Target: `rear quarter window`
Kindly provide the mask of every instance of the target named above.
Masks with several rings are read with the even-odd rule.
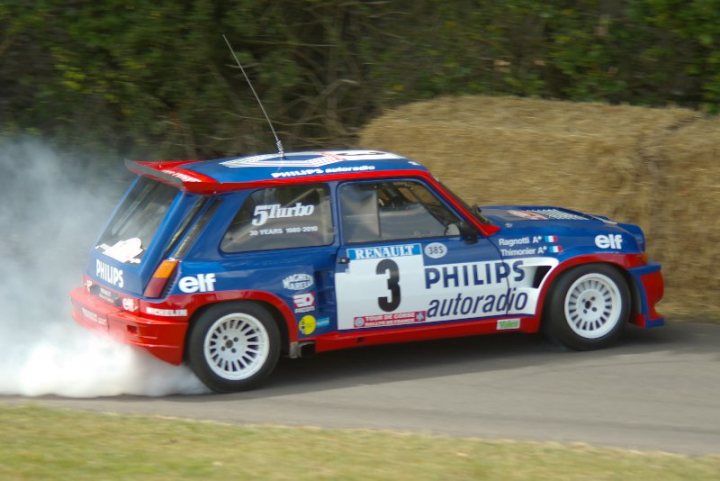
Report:
[[[235,216],[221,242],[221,250],[228,253],[328,245],[333,242],[334,235],[333,230],[329,187],[324,184],[308,184],[267,188],[258,190],[249,195]]]

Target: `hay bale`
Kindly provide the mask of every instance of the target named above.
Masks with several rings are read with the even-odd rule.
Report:
[[[682,208],[669,209],[673,202],[667,189],[672,185],[672,196],[684,195],[698,171],[692,159],[702,159],[703,165],[713,159],[719,146],[707,130],[700,133],[690,127],[701,120],[701,115],[691,110],[675,108],[655,109],[627,106],[496,97],[470,96],[442,98],[406,105],[371,122],[361,133],[359,146],[397,152],[425,163],[433,173],[469,202],[484,204],[527,203],[560,205],[641,225],[649,236],[651,256],[664,263],[669,286],[666,305],[674,313],[698,313],[682,300],[685,294],[677,290],[687,282],[697,282],[701,279],[666,250],[682,236],[683,220],[673,226],[666,218],[674,219]],[[702,208],[718,214],[718,203],[706,202]],[[706,134],[704,144],[695,143],[696,138]],[[677,163],[681,159],[694,167]],[[703,184],[707,193],[712,186]],[[716,303],[720,313],[720,299]]]
[[[653,241],[662,258],[667,275],[668,288],[675,294],[673,301],[682,307],[683,312],[699,315],[709,312],[720,318],[720,279],[714,267],[720,265],[720,173],[720,119],[701,119],[685,125],[668,135],[662,147],[666,161],[663,171],[666,176],[665,185],[661,186],[665,200],[658,205],[663,224],[660,235]]]

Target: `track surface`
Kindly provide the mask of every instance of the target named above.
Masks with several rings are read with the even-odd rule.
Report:
[[[92,410],[207,419],[233,423],[263,423],[385,429],[480,437],[588,443],[599,445],[697,454],[720,453],[720,326],[685,323],[649,331],[629,329],[618,347],[587,353],[567,352],[548,346],[536,336],[508,335],[379,347],[325,354],[312,359],[282,361],[270,383],[258,391],[229,395],[180,396],[161,398],[120,397],[84,400],[45,398],[33,402],[54,406]],[[19,398],[5,397],[4,402],[25,402]]]

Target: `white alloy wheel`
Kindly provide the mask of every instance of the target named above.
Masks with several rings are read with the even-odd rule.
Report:
[[[613,331],[623,317],[623,299],[619,288],[613,279],[601,273],[593,272],[582,276],[573,282],[566,294],[564,304],[564,314],[570,328],[577,335],[586,339],[599,339]]]
[[[270,352],[270,338],[266,329],[262,322],[252,315],[240,312],[235,312],[223,316],[214,321],[208,329],[204,339],[203,352],[207,365],[214,374],[225,380],[236,381],[248,379],[265,366]]]

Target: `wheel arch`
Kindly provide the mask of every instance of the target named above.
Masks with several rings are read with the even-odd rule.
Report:
[[[288,354],[292,342],[296,342],[298,338],[297,326],[292,312],[284,301],[274,294],[262,291],[241,291],[236,293],[224,292],[215,294],[222,294],[213,299],[208,299],[195,309],[189,319],[183,346],[183,359],[187,360],[188,346],[190,333],[198,318],[211,308],[218,305],[234,303],[250,303],[262,306],[268,310],[278,327],[281,337],[281,349],[283,354]]]
[[[538,326],[540,329],[545,321],[546,301],[553,286],[559,277],[577,267],[594,264],[611,266],[622,276],[625,281],[630,293],[630,321],[631,323],[639,311],[640,297],[639,289],[628,270],[629,265],[624,257],[606,256],[583,256],[585,257],[574,258],[559,264],[556,268],[551,270],[543,281],[536,309],[536,315],[538,319]]]

